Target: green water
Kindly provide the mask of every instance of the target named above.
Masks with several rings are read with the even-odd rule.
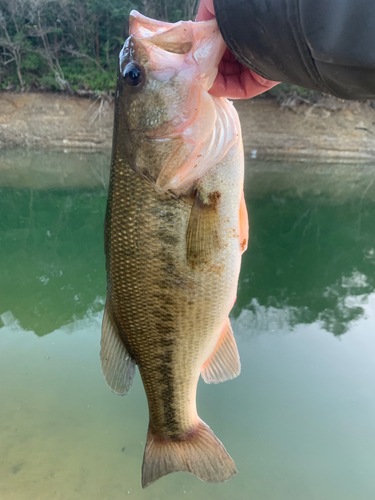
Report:
[[[373,500],[375,496],[375,197],[373,190],[374,166],[353,167],[334,165],[288,165],[254,161],[247,164],[246,194],[251,228],[249,249],[244,256],[237,301],[232,312],[232,322],[241,357],[243,373],[235,380],[214,386],[198,385],[198,412],[221,439],[236,462],[239,474],[226,484],[206,484],[186,473],[171,474],[143,491],[140,486],[140,474],[147,423],[147,406],[139,375],[126,398],[120,398],[111,393],[102,379],[99,361],[100,326],[105,294],[105,281],[102,230],[106,197],[103,155],[66,155],[18,152],[4,157],[10,163],[20,158],[22,187],[18,189],[15,174],[0,179],[0,500],[118,500],[126,498],[161,500],[185,498],[227,500]],[[34,174],[36,167],[44,182],[38,190]],[[69,183],[64,176],[64,157],[69,165]],[[54,171],[54,161],[62,165]]]

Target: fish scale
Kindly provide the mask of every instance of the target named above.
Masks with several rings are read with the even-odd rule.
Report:
[[[165,342],[175,340],[178,325],[174,323],[171,330],[167,328],[168,324],[165,320],[165,313],[163,296],[173,297],[170,273],[163,271],[167,245],[158,236],[160,225],[164,228],[166,233],[174,234],[173,226],[178,225],[183,230],[182,224],[187,223],[191,207],[179,200],[172,200],[167,196],[156,195],[155,191],[149,183],[128,168],[123,170],[124,191],[117,190],[110,196],[112,200],[109,217],[117,222],[109,236],[110,246],[110,276],[112,293],[108,298],[112,302],[115,319],[124,335],[123,340],[128,343],[129,350],[134,356],[140,369],[146,392],[149,396],[151,415],[165,415],[167,411],[159,405],[165,401],[159,396],[165,384],[160,388],[159,380],[164,376],[169,365],[165,362],[160,364],[160,355],[165,352]],[[174,205],[175,216],[173,223],[164,224],[163,214],[160,210],[160,202],[166,197],[166,206]],[[168,427],[169,423],[159,416],[152,419],[162,427],[163,423]],[[142,211],[137,213],[137,206],[133,201],[144,200]],[[182,212],[183,216],[179,222],[176,212]],[[171,300],[170,307],[175,308],[176,300]],[[126,291],[122,288],[125,281]],[[137,329],[132,337],[133,329]],[[181,393],[180,387],[177,393]],[[137,252],[134,256],[135,248]],[[127,236],[123,237],[124,232]]]
[[[120,189],[110,191],[107,216],[112,221],[107,233],[108,279],[111,285],[108,298],[122,338],[138,365],[149,403],[152,429],[160,435],[177,434],[182,435],[191,429],[196,413],[190,414],[190,407],[194,410],[195,398],[190,397],[190,406],[186,404],[187,397],[195,392],[201,367],[206,359],[207,345],[215,344],[221,332],[219,328],[229,311],[227,286],[237,278],[229,267],[221,277],[216,273],[215,262],[211,263],[214,273],[190,270],[186,261],[186,231],[192,205],[182,200],[159,194],[147,180],[138,175],[129,167],[115,162],[113,168],[116,173],[110,185],[116,184],[118,175],[117,169],[122,171]],[[178,237],[176,246],[165,244],[165,235]],[[174,211],[173,221],[164,219],[165,207]],[[174,277],[164,263],[169,260],[176,270]],[[222,254],[217,260],[219,265],[226,256]],[[170,430],[171,420],[179,426]],[[226,305],[222,320],[219,311]],[[169,341],[173,351],[165,347]],[[144,200],[139,211],[139,200]],[[173,378],[169,381],[169,368]],[[160,239],[160,227],[164,236]],[[216,329],[216,340],[212,335]],[[171,352],[170,359],[165,353]],[[231,256],[230,247],[227,256]]]

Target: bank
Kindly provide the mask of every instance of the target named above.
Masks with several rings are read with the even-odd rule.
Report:
[[[245,153],[250,157],[258,157],[312,159],[347,162],[360,161],[370,161],[375,158],[375,110],[367,103],[349,103],[327,98],[313,104],[299,101],[280,104],[277,100],[261,98],[235,102],[241,120]],[[20,93],[0,92],[0,148],[49,148],[68,151],[102,151],[111,149],[113,118],[113,102],[49,93]]]

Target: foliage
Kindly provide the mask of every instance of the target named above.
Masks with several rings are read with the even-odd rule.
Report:
[[[301,87],[284,83],[281,83],[268,91],[263,95],[266,97],[270,97],[275,98],[281,103],[285,105],[292,105],[299,104],[303,102],[311,104],[316,102],[323,97],[321,93]]]
[[[117,58],[122,45],[128,34],[128,18],[131,10],[136,9],[146,15],[158,19],[176,22],[181,19],[194,19],[199,1],[195,0],[0,0],[0,90],[60,90],[80,92],[113,93],[115,87]],[[293,86],[282,84],[267,92],[268,96],[275,97],[283,102],[288,99],[303,100],[311,100],[310,91]]]
[[[194,18],[199,0],[0,0],[0,89],[21,90],[31,89],[105,92],[112,93],[115,86],[117,57],[122,45],[128,34],[128,17],[131,10],[135,8],[146,15],[160,19],[174,22],[183,19]]]

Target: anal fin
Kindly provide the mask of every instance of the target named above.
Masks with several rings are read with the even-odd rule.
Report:
[[[201,371],[201,375],[206,383],[217,383],[232,379],[238,376],[241,370],[241,366],[237,347],[230,322],[228,317],[222,333],[216,346],[212,354],[204,364]]]
[[[115,326],[109,310],[108,301],[105,308],[102,325],[101,347],[100,356],[103,376],[107,384],[112,391],[118,395],[125,395],[128,391],[133,381],[135,374],[135,362],[130,356],[123,343]]]

